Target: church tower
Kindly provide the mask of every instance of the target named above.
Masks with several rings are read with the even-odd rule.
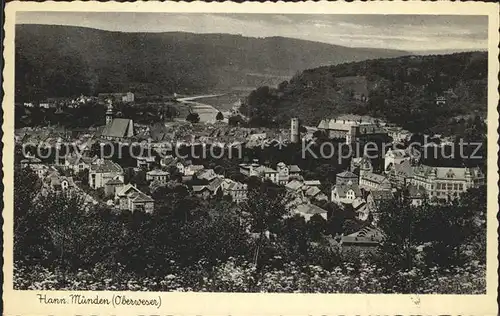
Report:
[[[113,120],[114,116],[113,106],[112,105],[112,101],[110,100],[108,100],[108,105],[106,113],[106,125],[110,125]]]

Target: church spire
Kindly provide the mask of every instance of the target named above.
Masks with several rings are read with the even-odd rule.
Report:
[[[111,100],[108,100],[108,105],[106,113],[106,125],[110,125],[113,120],[114,116],[114,112],[112,102]]]

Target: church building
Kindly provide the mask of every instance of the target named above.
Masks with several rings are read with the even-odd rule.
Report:
[[[106,113],[106,125],[105,125],[101,135],[104,138],[110,140],[119,140],[130,137],[134,136],[134,127],[132,119],[118,118],[114,118],[114,112],[113,107],[111,102],[109,102],[108,107]]]

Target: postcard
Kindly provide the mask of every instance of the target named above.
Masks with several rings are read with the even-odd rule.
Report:
[[[498,112],[499,28],[498,4],[473,2],[354,2],[249,3],[161,2],[13,2],[6,4],[3,82],[3,203],[4,268],[3,300],[6,315],[361,315],[432,314],[497,315]]]

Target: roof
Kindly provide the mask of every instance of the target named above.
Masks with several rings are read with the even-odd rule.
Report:
[[[114,162],[110,160],[104,160],[102,163],[96,164],[91,165],[90,168],[91,172],[98,173],[110,173],[114,172],[115,173],[123,173],[123,170],[121,166]]]
[[[223,179],[219,178],[215,178],[213,181],[212,180],[208,186],[208,189],[213,192],[215,192],[221,185],[224,181]]]
[[[342,243],[353,244],[371,244],[375,245],[381,242],[383,238],[382,232],[377,229],[369,227],[365,227],[359,231],[349,235],[342,237]]]
[[[296,165],[290,165],[289,168],[289,172],[301,172],[301,169]]]
[[[393,166],[393,171],[396,175],[400,175],[404,177],[409,177],[413,176],[413,170],[409,161],[407,160],[405,160],[400,163]]]
[[[318,180],[306,180],[305,182],[304,180],[304,185],[309,186],[320,186],[321,184],[322,183]]]
[[[208,186],[206,185],[194,185],[193,184],[192,189],[195,193],[204,191],[205,190],[209,190]]]
[[[114,118],[110,124],[105,126],[103,131],[102,132],[102,136],[115,137],[117,137],[122,138],[127,136],[127,130],[130,124],[132,124],[132,120],[128,119],[120,118]]]
[[[426,192],[424,188],[422,187],[418,187],[412,184],[411,184],[407,186],[407,187],[410,198],[423,198],[426,196]]]
[[[380,190],[378,191],[370,191],[370,194],[374,200],[385,200],[392,199],[393,197],[393,193],[389,190]]]
[[[356,197],[360,197],[361,196],[361,192],[358,185],[354,184],[350,184],[352,185],[347,185],[335,186],[334,191],[335,189],[337,193],[340,198],[344,198],[349,190],[353,190]]]
[[[432,167],[424,165],[419,166],[414,168],[413,171],[415,175],[430,176],[431,172],[435,172],[436,178],[441,179],[446,179],[465,180],[469,173],[472,178],[480,178],[485,177],[481,171],[478,167],[473,168],[459,167],[460,168],[454,167]]]
[[[290,190],[295,191],[301,188],[303,184],[299,181],[298,180],[294,180],[285,185],[285,189],[286,188]]]
[[[327,211],[313,204],[308,204],[304,203],[299,205],[295,208],[295,211],[299,213],[311,215],[318,214],[325,214],[328,212]]]
[[[131,190],[135,192],[141,192],[135,186],[131,184],[128,184],[123,187],[116,193],[118,197],[119,196],[126,196],[128,192],[132,191]]]
[[[169,172],[161,170],[162,169],[156,169],[146,172],[147,175],[156,176],[168,175],[169,173]]]
[[[119,179],[112,179],[108,181],[107,180],[106,185],[117,185],[124,184],[124,182]]]
[[[133,199],[133,202],[154,202],[154,199],[140,191],[138,191],[136,195]]]
[[[255,171],[257,171],[259,173],[275,173],[279,172],[271,168],[264,166],[260,166],[256,168],[255,167]]]
[[[339,177],[352,178],[357,178],[358,176],[352,172],[348,171],[344,171],[344,172],[339,173],[335,176]]]
[[[384,181],[388,181],[388,180],[385,176],[369,172],[370,173],[367,173],[363,174],[361,178],[364,180],[365,180],[379,184],[383,183]]]
[[[390,156],[396,158],[403,158],[407,156],[407,154],[406,150],[400,149],[393,149],[395,150],[390,150],[386,153],[385,157]]]
[[[308,196],[313,197],[320,193],[321,193],[321,191],[318,187],[314,186],[311,186],[313,187],[309,187],[306,191],[305,194]]]

